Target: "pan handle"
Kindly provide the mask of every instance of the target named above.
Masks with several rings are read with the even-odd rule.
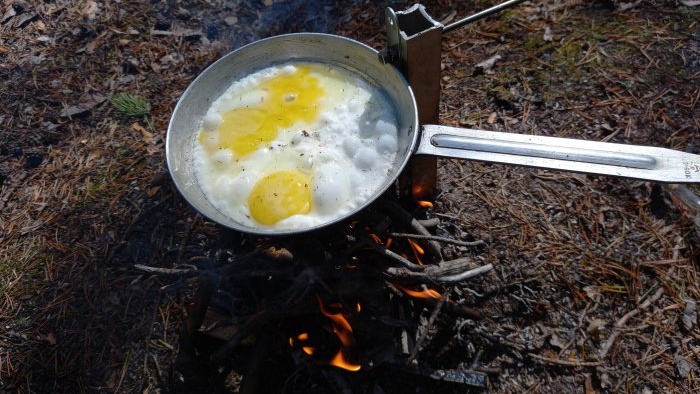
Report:
[[[605,175],[668,183],[700,183],[700,156],[679,151],[663,148],[572,139],[458,128],[438,125],[424,125],[422,129],[421,137],[415,153],[461,159],[519,165],[576,172]]]

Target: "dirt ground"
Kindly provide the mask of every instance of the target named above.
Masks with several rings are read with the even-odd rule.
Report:
[[[0,393],[97,393],[174,392],[172,367],[182,343],[180,336],[193,290],[186,277],[147,272],[135,265],[179,270],[215,249],[246,253],[262,240],[225,229],[197,215],[179,195],[170,181],[164,157],[164,141],[169,117],[181,93],[205,67],[230,50],[271,35],[303,31],[327,32],[350,37],[382,49],[386,40],[382,17],[385,5],[400,11],[413,3],[394,1],[212,1],[124,2],[9,0],[0,5],[0,384]],[[674,186],[632,180],[445,159],[439,159],[439,190],[432,213],[441,220],[435,234],[465,241],[484,240],[479,248],[443,244],[446,259],[466,257],[495,269],[477,279],[443,287],[455,303],[481,309],[484,319],[440,318],[435,325],[441,332],[417,357],[424,363],[449,356],[457,370],[476,360],[490,371],[486,389],[381,370],[342,374],[345,381],[371,381],[356,392],[562,392],[687,393],[700,391],[700,342],[696,306],[700,298],[698,267],[700,213],[681,201]],[[700,154],[700,5],[695,1],[594,1],[534,0],[445,35],[442,45],[442,94],[440,123],[453,126],[666,147]],[[422,2],[434,18],[449,23],[498,2],[437,0]],[[236,392],[241,371],[232,370],[219,392]],[[476,65],[500,55],[490,69]],[[310,387],[286,388],[285,392],[312,392]]]

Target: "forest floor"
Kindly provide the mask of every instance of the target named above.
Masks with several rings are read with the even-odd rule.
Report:
[[[223,228],[199,216],[177,192],[167,172],[164,145],[169,118],[184,89],[211,63],[233,49],[271,35],[304,31],[326,32],[349,37],[383,50],[385,45],[384,6],[402,11],[413,3],[397,1],[212,1],[125,2],[6,0],[0,12],[0,393],[183,392],[173,381],[172,367],[182,344],[181,335],[194,290],[186,278],[144,271],[136,265],[175,270],[221,246],[241,254],[261,240]],[[479,249],[444,245],[445,258],[468,257],[495,269],[475,280],[443,286],[452,302],[482,310],[482,320],[439,318],[434,324],[441,332],[419,355],[418,360],[439,360],[439,348],[451,345],[450,358],[467,364],[476,359],[491,372],[485,389],[377,370],[343,374],[356,392],[570,392],[681,393],[700,392],[700,331],[697,320],[700,219],[697,202],[684,203],[674,185],[439,158],[433,214],[442,220],[436,231],[443,237],[485,241]],[[441,125],[664,147],[700,154],[700,8],[697,1],[597,1],[535,0],[444,35],[442,46]],[[447,23],[494,5],[495,1],[423,1],[433,18]],[[220,392],[238,392],[242,370],[230,369]],[[310,388],[285,386],[283,392],[311,392]],[[496,59],[491,67],[476,67],[487,59]],[[118,101],[131,94],[130,109]]]

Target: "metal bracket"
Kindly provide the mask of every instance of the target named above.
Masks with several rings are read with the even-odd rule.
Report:
[[[446,26],[434,20],[426,11],[424,5],[416,4],[404,11],[395,12],[390,8],[385,9],[388,48],[379,54],[379,60],[383,63],[391,63],[400,69],[409,82],[416,98],[419,120],[419,124],[438,124],[440,92],[441,54],[442,34],[446,33],[520,3],[525,0],[509,0]],[[437,158],[430,156],[414,156],[409,164],[408,170],[398,178],[402,196],[410,195],[417,200],[429,199],[435,194],[437,178]]]
[[[379,58],[384,63],[391,63],[401,70],[415,94],[420,124],[437,123],[439,116],[441,53],[442,31],[444,26],[432,18],[421,4],[416,4],[404,11],[395,12],[390,8],[385,9],[385,22],[387,30],[388,48],[380,53]],[[399,179],[399,183],[402,195],[410,195],[415,199],[429,199],[435,194],[437,175],[437,158],[428,156],[415,156],[409,165],[409,171],[405,171]]]

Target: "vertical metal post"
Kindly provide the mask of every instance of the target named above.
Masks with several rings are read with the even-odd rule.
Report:
[[[416,97],[419,120],[419,124],[437,124],[439,119],[441,56],[441,48],[443,25],[432,18],[421,4],[416,4],[404,11],[395,12],[390,8],[386,8],[386,20],[389,48],[382,54],[384,61],[390,61],[398,67],[406,77]],[[418,200],[424,200],[433,197],[436,189],[437,173],[437,158],[433,156],[416,156],[411,159],[408,170],[398,179],[402,195],[409,195]]]

